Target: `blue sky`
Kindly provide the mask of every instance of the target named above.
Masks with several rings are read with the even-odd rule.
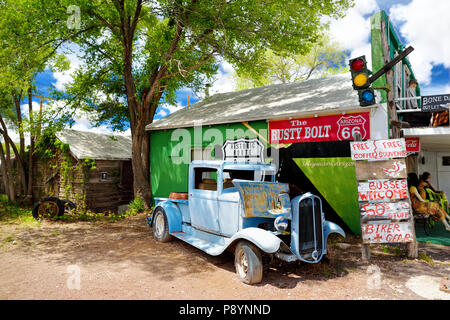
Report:
[[[409,56],[415,74],[420,84],[422,95],[426,95],[450,93],[450,43],[449,39],[450,21],[446,16],[450,11],[450,1],[446,0],[355,0],[356,6],[349,11],[344,19],[331,22],[330,31],[332,38],[341,44],[343,50],[350,53],[348,58],[366,54],[370,63],[370,15],[381,10],[386,10],[401,39],[405,45],[412,45],[415,49]],[[70,74],[81,62],[74,56],[68,56],[73,63],[71,71],[64,73],[54,73],[47,71],[38,75],[36,83],[41,94],[47,96],[49,86],[54,85],[60,89],[71,80]],[[210,91],[211,94],[232,91],[233,87],[232,74],[232,66],[226,62],[222,62],[217,78]],[[163,117],[187,105],[187,95],[190,94],[190,104],[194,103],[201,98],[187,89],[178,91],[177,106],[161,106],[157,111],[156,119]],[[110,131],[106,126],[94,129],[85,116],[79,115],[75,129],[83,130]]]

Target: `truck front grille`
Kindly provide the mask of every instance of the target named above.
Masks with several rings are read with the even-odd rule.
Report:
[[[298,228],[299,232],[299,252],[303,259],[314,262],[320,259],[322,255],[322,250],[323,246],[322,241],[322,228],[321,205],[320,198],[313,197],[309,197],[299,202],[299,224]]]

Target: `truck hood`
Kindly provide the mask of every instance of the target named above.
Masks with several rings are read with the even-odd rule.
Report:
[[[242,180],[236,179],[232,181],[239,193],[244,209],[243,216],[247,218],[252,217],[266,217],[275,218],[279,216],[283,216],[289,219],[291,218],[291,208],[290,199],[288,194],[289,190],[288,184],[284,183],[265,182]]]

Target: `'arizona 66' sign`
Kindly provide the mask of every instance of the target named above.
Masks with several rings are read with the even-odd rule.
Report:
[[[362,112],[343,115],[335,115],[285,120],[269,121],[269,141],[271,144],[308,142],[331,141],[338,141],[353,140],[355,134],[360,134],[363,140],[370,139],[370,112]]]
[[[368,121],[363,117],[364,116],[360,114],[356,116],[348,115],[350,116],[342,116],[337,122],[339,128],[337,134],[338,140],[353,140],[353,138],[356,134],[360,134],[363,140],[368,139],[368,134],[365,128],[365,123]]]

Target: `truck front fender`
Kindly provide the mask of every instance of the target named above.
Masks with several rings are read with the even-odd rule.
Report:
[[[323,223],[323,228],[325,243],[330,233],[337,233],[341,235],[341,236],[345,238],[346,237],[345,233],[341,227],[334,223],[329,221],[325,221],[324,225]]]
[[[280,247],[282,240],[275,235],[268,231],[259,228],[252,227],[246,228],[241,230],[232,236],[230,243],[234,243],[238,240],[243,239],[248,241],[252,243],[258,247],[261,251],[268,253],[275,253]]]
[[[169,228],[169,233],[177,232],[178,231],[182,231],[182,214],[178,206],[174,203],[169,200],[165,200],[167,201],[160,202],[155,208],[153,212],[154,213],[158,208],[162,208],[164,211],[166,215]],[[152,228],[153,226],[153,218],[152,220]]]

